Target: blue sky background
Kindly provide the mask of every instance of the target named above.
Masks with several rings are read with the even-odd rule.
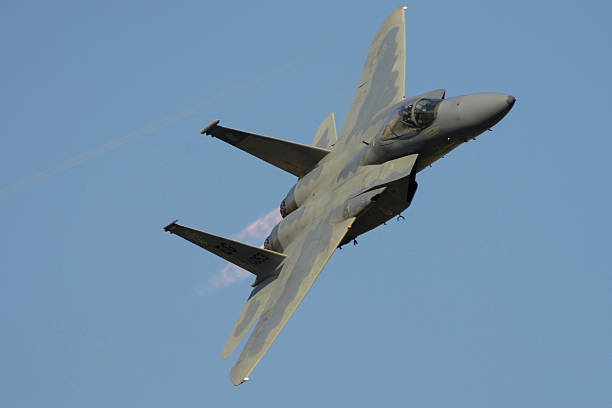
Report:
[[[333,110],[340,128],[352,99],[371,40],[389,12],[405,3],[354,0],[349,2],[55,2],[4,2],[0,5],[1,89],[0,209],[2,213],[0,292],[0,405],[5,407],[212,406],[417,406],[421,407],[612,406],[612,315],[610,135],[612,51],[611,6],[604,1],[444,1],[407,3],[407,96],[444,86],[449,96],[484,91],[506,92],[518,97],[514,110],[495,128],[419,174],[419,191],[403,222],[392,222],[360,238],[358,246],[338,251],[247,384],[236,388],[228,380],[236,355],[224,362],[220,353],[249,292],[249,278],[215,290],[202,291],[226,264],[221,259],[161,230],[174,217],[189,226],[231,237],[276,207],[295,180],[291,176],[221,142],[199,135],[199,128],[217,117],[226,125],[309,144],[319,123]]]

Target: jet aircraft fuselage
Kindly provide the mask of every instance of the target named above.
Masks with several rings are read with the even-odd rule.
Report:
[[[166,231],[175,234],[256,275],[253,287],[241,314],[222,352],[223,358],[228,358],[253,328],[244,348],[229,375],[236,386],[246,381],[292,315],[337,247],[341,246],[401,213],[410,205],[418,187],[416,174],[452,150],[489,129],[507,114],[515,102],[514,96],[497,93],[482,93],[446,98],[443,88],[405,99],[406,63],[405,6],[392,12],[377,33],[370,48],[352,104],[337,136],[334,114],[329,114],[317,130],[311,146],[222,126],[215,120],[202,129],[200,133],[211,135],[296,176],[298,180],[282,201],[280,211],[283,218],[272,230],[262,248],[187,227],[173,222],[165,227]]]
[[[366,210],[358,214],[350,230],[340,244],[341,246],[399,214],[409,206],[417,187],[415,175],[454,149],[488,130],[505,116],[516,102],[514,96],[498,93],[479,93],[443,99],[434,96],[444,97],[444,90],[437,90],[429,93],[405,99],[382,113],[386,118],[378,132],[364,136],[361,144],[356,144],[357,149],[335,149],[321,161],[316,169],[299,180],[291,189],[281,204],[281,213],[285,217],[302,206],[321,207],[324,212],[325,195],[347,194],[347,201],[358,189],[362,179],[357,171],[360,167],[378,165],[406,156],[419,154],[412,174],[394,181],[370,203]],[[282,250],[283,246],[280,230],[288,241],[303,227],[302,223],[295,222],[294,218],[303,217],[301,212],[292,217],[284,218],[272,231],[265,244],[267,249]]]

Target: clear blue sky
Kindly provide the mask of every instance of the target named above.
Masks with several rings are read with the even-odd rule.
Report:
[[[218,117],[226,125],[308,144],[326,114],[335,111],[339,129],[352,99],[371,40],[388,14],[403,2],[354,0],[349,2],[66,2],[3,2],[0,7],[1,89],[0,209],[2,214],[0,293],[0,407],[332,406],[497,407],[612,407],[611,148],[612,7],[605,1],[464,1],[407,2],[407,95],[442,87],[452,96],[488,90],[516,95],[516,107],[494,130],[458,149],[419,175],[419,190],[404,222],[393,222],[360,238],[358,246],[339,250],[246,385],[236,388],[230,384],[229,371],[236,357],[224,362],[220,352],[249,292],[249,279],[203,292],[226,263],[161,229],[170,220],[231,237],[278,206],[295,178],[221,142],[198,134],[201,126]]]

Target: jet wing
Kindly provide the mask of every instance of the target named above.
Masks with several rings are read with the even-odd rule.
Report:
[[[370,140],[374,133],[379,130],[385,117],[384,112],[393,105],[401,101],[405,94],[406,62],[406,40],[404,6],[394,10],[384,23],[373,40],[358,86],[354,99],[341,131],[338,145],[359,143],[363,140]]]
[[[238,385],[245,381],[267,351],[307,293],[332,254],[344,237],[354,218],[333,222],[331,212],[326,218],[314,223],[289,245],[284,251],[287,257],[280,273],[275,281],[265,307],[249,339],[231,372],[231,379],[234,384]]]
[[[273,291],[277,276],[271,276],[258,284],[252,291],[247,301],[239,318],[235,324],[234,328],[225,345],[222,352],[222,356],[225,360],[230,356],[241,342],[253,325],[259,318],[265,307],[267,301]]]

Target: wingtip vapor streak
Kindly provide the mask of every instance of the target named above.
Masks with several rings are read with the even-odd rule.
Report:
[[[218,119],[212,122],[200,132],[224,141],[298,177],[298,180],[281,203],[280,211],[283,218],[273,229],[261,248],[186,227],[174,222],[165,227],[166,231],[180,236],[254,274],[253,288],[241,314],[222,352],[224,358],[229,357],[254,325],[253,331],[231,372],[231,380],[236,386],[246,381],[309,290],[336,248],[398,215],[410,205],[417,189],[416,174],[452,150],[492,127],[509,112],[515,101],[514,96],[498,93],[481,93],[445,98],[445,90],[441,89],[405,98],[406,56],[405,6],[392,11],[374,38],[351,107],[338,137],[333,113],[328,116],[317,129],[312,146],[305,145],[220,126]]]

